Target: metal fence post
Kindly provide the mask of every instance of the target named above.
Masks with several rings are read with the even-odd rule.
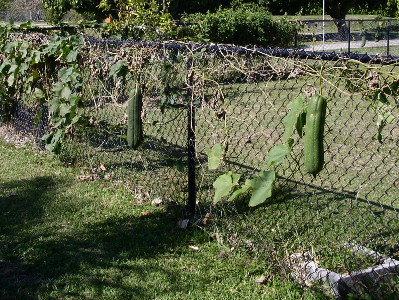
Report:
[[[351,45],[351,22],[352,21],[348,20],[348,54],[350,54],[351,47],[350,43]]]
[[[187,83],[188,84],[187,97],[188,101],[187,106],[187,115],[188,137],[187,143],[188,165],[188,196],[186,208],[186,217],[190,218],[194,216],[195,212],[196,204],[196,174],[195,170],[196,166],[196,152],[195,129],[195,106],[192,100],[192,92],[193,78],[192,67],[193,63],[192,58],[189,58],[187,65],[187,76],[188,74]]]
[[[388,23],[386,27],[387,33],[387,51],[386,55],[389,56],[390,48],[389,50],[390,46],[390,30],[391,22],[392,21],[388,20]]]

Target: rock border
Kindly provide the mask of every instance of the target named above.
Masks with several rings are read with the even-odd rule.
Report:
[[[325,268],[320,267],[310,256],[308,253],[293,253],[289,258],[293,276],[301,283],[310,286],[317,282],[322,282],[325,287],[329,288],[334,297],[338,299],[345,299],[349,293],[355,293],[359,294],[364,288],[371,285],[376,286],[387,281],[394,275],[399,275],[399,261],[381,254],[368,248],[354,244],[345,243],[341,246],[350,249],[353,253],[357,252],[361,252],[369,256],[373,256],[381,258],[382,263],[378,265],[374,265],[364,269],[355,271],[348,274],[343,274],[337,273]]]

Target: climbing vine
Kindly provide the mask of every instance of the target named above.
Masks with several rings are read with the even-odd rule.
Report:
[[[23,34],[11,33],[12,28],[4,26],[1,30],[1,49],[0,82],[2,82],[1,95],[2,118],[5,120],[9,119],[17,102],[22,101],[32,107],[38,107],[42,104],[47,104],[50,121],[50,132],[44,136],[45,146],[50,152],[59,153],[61,144],[66,134],[71,131],[73,126],[79,123],[81,117],[77,109],[81,99],[79,94],[82,83],[81,70],[78,63],[80,50],[83,44],[83,38],[79,35],[60,35],[56,34],[52,37],[44,36],[36,36],[29,42]],[[34,119],[39,120],[44,111],[38,109],[38,116]]]

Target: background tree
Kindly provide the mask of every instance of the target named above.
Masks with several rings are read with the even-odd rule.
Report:
[[[72,9],[90,19],[94,19],[99,21],[105,18],[109,13],[103,9],[99,8],[100,0],[42,0],[46,15],[46,20],[50,23],[59,23],[67,12]]]
[[[0,0],[0,11],[4,11],[8,9],[9,4],[9,0]]]
[[[358,0],[325,0],[325,9],[326,13],[332,17],[337,27],[339,32],[346,33],[347,31],[346,22],[341,20],[344,20],[350,9],[354,7],[354,6]]]
[[[9,10],[32,10],[30,11],[36,10],[40,10],[43,8],[42,1],[43,0],[13,0],[9,1]]]
[[[232,0],[172,0],[170,4],[169,11],[174,18],[180,18],[183,14],[200,13],[204,13],[208,11],[212,12],[216,11],[220,7],[227,7],[231,4]]]
[[[119,34],[123,38],[130,38],[155,40],[157,39],[168,38],[174,27],[174,23],[172,18],[168,11],[169,1],[145,0],[101,0],[99,7],[102,10],[111,14],[111,21],[109,27],[110,32],[114,34]]]
[[[42,0],[44,8],[46,12],[47,21],[51,23],[59,23],[67,12],[72,9],[89,19],[100,21],[104,20],[106,17],[111,16],[114,20],[127,15],[129,9],[135,15],[134,11],[143,13],[148,16],[145,10],[149,10],[153,15],[155,11],[166,14],[166,10],[169,6],[170,0]]]

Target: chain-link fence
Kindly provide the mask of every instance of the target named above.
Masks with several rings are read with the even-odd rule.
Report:
[[[308,20],[298,21],[299,27],[300,28],[296,39],[296,44],[298,47],[313,51],[319,51],[355,53],[362,53],[399,56],[398,21],[394,19],[346,19],[344,20]]]
[[[159,197],[170,203],[185,204],[193,224],[207,231],[230,252],[242,252],[259,258],[259,262],[279,276],[294,278],[302,284],[320,288],[324,285],[333,296],[347,297],[350,293],[383,297],[398,296],[399,243],[398,232],[399,186],[399,142],[397,65],[395,60],[371,56],[352,56],[321,54],[299,51],[255,49],[225,46],[213,46],[189,43],[135,43],[85,39],[79,62],[82,71],[81,104],[78,109],[86,121],[85,126],[68,132],[60,150],[60,159],[81,166],[81,180],[105,179],[119,182],[132,192],[139,202]],[[273,147],[280,144],[286,128],[286,117],[294,108],[293,101],[299,97],[305,102],[316,93],[328,99],[324,140],[324,168],[316,177],[308,174],[304,166],[302,128],[297,125],[290,140],[290,151],[285,160],[272,168],[277,173],[272,195],[261,205],[252,208],[248,204],[251,192],[244,193],[231,202],[228,193],[222,194],[218,203],[214,203],[216,179],[225,173],[233,190],[265,169]],[[143,105],[141,113],[144,141],[138,149],[130,149],[126,138],[128,127],[128,102],[136,81],[141,85]],[[20,99],[12,121],[17,129],[29,127],[40,137],[44,129],[50,130],[54,124],[36,116],[48,116],[48,111]],[[215,167],[209,168],[208,157],[217,144],[220,150]],[[44,35],[37,39],[44,43],[48,40]]]

